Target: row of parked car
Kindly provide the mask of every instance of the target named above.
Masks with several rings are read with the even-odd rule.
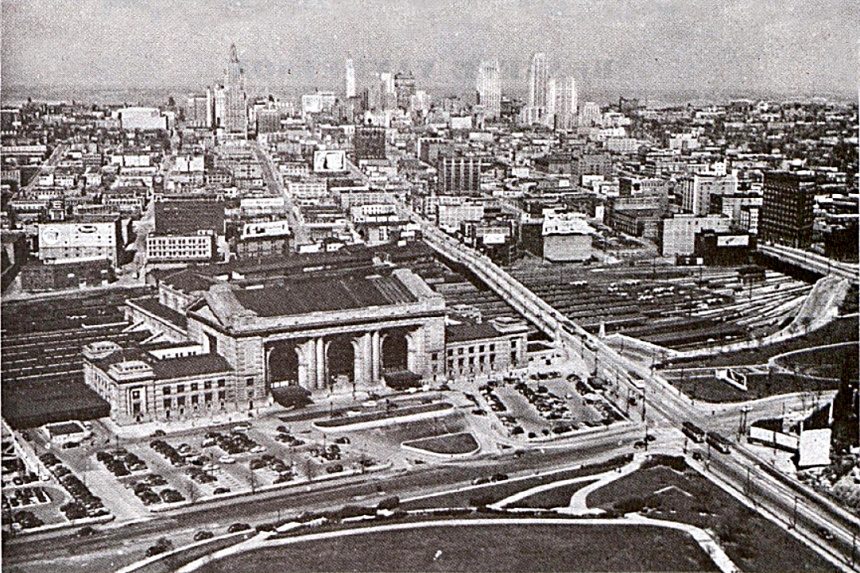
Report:
[[[129,475],[133,472],[141,472],[147,470],[147,464],[135,454],[124,449],[120,449],[113,452],[105,451],[99,451],[96,455],[96,459],[104,464],[108,470],[117,477],[124,477]]]
[[[215,444],[229,455],[233,456],[249,452],[254,453],[262,453],[267,450],[246,434],[247,428],[241,424],[232,429],[229,433],[225,433],[214,431],[207,432],[205,435],[206,440],[203,443],[204,448]]]
[[[40,456],[41,460],[69,493],[74,500],[60,507],[61,510],[69,520],[80,519],[86,517],[97,517],[109,514],[101,500],[91,492],[87,486],[64,465],[60,461],[51,451]]]
[[[46,503],[51,500],[42,487],[23,487],[11,490],[3,494],[3,506],[7,505],[13,509]]]
[[[186,458],[175,448],[167,442],[161,439],[156,439],[150,442],[150,447],[163,456],[175,466],[180,466],[186,464]]]
[[[270,454],[265,454],[259,458],[252,459],[249,465],[250,470],[254,471],[267,468],[279,474],[272,482],[276,484],[291,481],[294,477],[291,467],[282,460]]]

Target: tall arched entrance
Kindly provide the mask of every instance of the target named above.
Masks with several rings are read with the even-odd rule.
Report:
[[[327,369],[329,378],[326,382],[326,386],[332,386],[339,383],[346,383],[351,384],[354,382],[355,370],[355,351],[352,337],[347,335],[337,336],[328,341],[327,358]]]
[[[381,363],[382,363],[382,372],[405,371],[408,369],[408,344],[407,337],[408,331],[404,329],[396,329],[387,331],[383,334]]]
[[[267,343],[266,348],[266,379],[267,387],[287,385],[297,385],[299,381],[299,362],[296,342],[292,340],[284,340]]]

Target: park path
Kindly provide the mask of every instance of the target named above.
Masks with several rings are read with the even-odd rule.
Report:
[[[571,499],[569,506],[565,508],[561,508],[557,511],[564,514],[580,516],[585,515],[598,515],[604,513],[604,510],[597,508],[589,508],[587,502],[587,498],[589,494],[605,486],[610,483],[628,475],[640,469],[646,457],[641,454],[636,454],[631,462],[614,471],[606,472],[595,482],[575,492]]]
[[[696,542],[714,561],[722,573],[735,573],[740,570],[719,547],[707,532],[690,525],[651,519],[638,516],[629,516],[624,519],[607,519],[595,518],[574,520],[565,518],[484,518],[388,524],[335,531],[330,531],[277,539],[272,539],[262,534],[240,543],[191,562],[177,570],[177,573],[191,573],[216,560],[259,549],[285,546],[297,543],[310,542],[371,533],[445,527],[465,527],[511,525],[550,525],[573,526],[589,525],[632,526],[644,526],[661,527],[683,531],[689,534]]]

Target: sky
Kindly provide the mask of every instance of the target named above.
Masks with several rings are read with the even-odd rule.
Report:
[[[480,59],[498,59],[502,65],[503,91],[516,93],[524,88],[531,54],[544,50],[552,73],[575,76],[581,91],[710,93],[833,94],[858,94],[858,31],[860,27],[860,0],[492,0],[470,1],[416,0],[268,0],[2,0],[2,51],[0,57],[2,86],[68,86],[98,88],[183,88],[200,90],[221,80],[231,41],[235,42],[251,91],[275,93],[313,88],[342,90],[345,57],[354,58],[359,86],[369,84],[375,71],[412,70],[420,90],[472,90]]]

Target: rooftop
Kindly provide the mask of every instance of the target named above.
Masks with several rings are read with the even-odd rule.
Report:
[[[233,371],[227,361],[221,356],[214,353],[159,359],[153,356],[143,347],[129,347],[113,353],[103,358],[90,360],[96,365],[106,371],[112,366],[124,363],[142,362],[149,366],[153,375],[156,380],[166,380],[211,374],[227,374]]]
[[[282,285],[263,288],[239,289],[232,291],[241,306],[261,316],[283,316],[390,305],[412,302],[418,300],[396,276],[346,274],[345,276],[311,280],[295,280]]]
[[[157,296],[153,296],[134,299],[130,299],[129,303],[133,304],[148,312],[149,312],[183,330],[187,330],[187,317],[175,310],[160,303]]]

